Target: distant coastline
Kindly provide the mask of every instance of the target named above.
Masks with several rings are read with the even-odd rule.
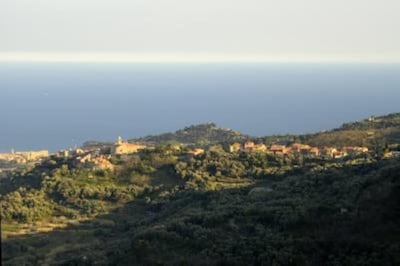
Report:
[[[365,118],[372,114],[381,115],[398,111],[398,100],[400,96],[400,65],[388,64],[370,65],[310,64],[116,64],[79,64],[75,63],[61,64],[14,63],[10,64],[0,63],[0,99],[0,114],[0,123],[2,130],[0,137],[0,152],[9,152],[13,148],[17,150],[37,150],[44,149],[52,151],[77,146],[88,140],[113,141],[117,135],[132,138],[172,131],[189,125],[213,121],[224,127],[233,128],[248,135],[257,136],[291,133],[295,134],[316,132],[336,127],[347,121],[353,121]]]

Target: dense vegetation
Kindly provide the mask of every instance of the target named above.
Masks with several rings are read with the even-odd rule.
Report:
[[[0,179],[1,216],[3,225],[3,264],[8,265],[94,265],[98,264],[121,265],[400,265],[400,158],[384,159],[373,156],[353,156],[338,160],[317,158],[299,155],[282,156],[259,152],[228,153],[222,140],[220,145],[211,146],[203,155],[190,155],[188,146],[161,145],[131,155],[111,157],[115,170],[91,170],[75,165],[73,159],[51,158],[34,167]],[[298,140],[301,136],[275,136],[268,139],[292,139]],[[205,143],[200,135],[186,143]],[[213,140],[207,142],[209,146],[217,137],[207,133],[204,138],[213,136]],[[346,126],[337,132],[346,132]],[[356,126],[360,130],[371,130]]]
[[[149,136],[142,138],[134,140],[135,141],[147,142],[160,144],[164,143],[172,143],[193,144],[201,146],[226,142],[243,141],[248,137],[238,132],[228,129],[219,128],[216,124],[212,123],[208,123],[206,124],[202,124],[190,126],[183,129],[179,130],[174,133],[167,133],[159,135],[153,136]]]

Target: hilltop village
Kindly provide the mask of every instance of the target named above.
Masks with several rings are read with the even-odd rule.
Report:
[[[80,148],[62,150],[53,154],[46,150],[4,153],[0,153],[0,173],[18,168],[18,166],[35,165],[46,159],[54,159],[67,158],[75,162],[75,164],[94,169],[113,169],[114,165],[110,162],[113,156],[119,157],[130,154],[135,154],[142,150],[154,149],[161,145],[169,145],[186,158],[200,155],[208,151],[221,149],[225,152],[233,154],[242,152],[253,153],[261,153],[272,156],[281,157],[302,157],[306,158],[339,161],[353,156],[387,158],[400,157],[400,151],[398,127],[400,123],[400,114],[391,114],[381,117],[371,117],[358,122],[344,124],[341,128],[330,131],[304,136],[296,136],[292,135],[276,137],[270,136],[259,138],[252,138],[234,130],[221,128],[213,123],[209,123],[190,126],[172,133],[166,133],[154,136],[149,136],[130,141],[124,141],[120,136],[115,143],[99,143],[85,144]]]
[[[273,136],[258,138],[247,136],[233,130],[220,128],[215,123],[209,123],[190,126],[172,133],[166,133],[155,136],[149,136],[135,140],[125,141],[119,136],[115,143],[88,142],[78,148],[62,150],[52,154],[48,150],[22,152],[0,153],[0,172],[13,171],[14,169],[37,165],[46,160],[68,159],[73,165],[91,169],[113,170],[115,167],[112,158],[123,158],[130,154],[135,154],[144,150],[153,150],[163,146],[167,146],[178,153],[184,159],[192,158],[210,151],[218,150],[232,154],[246,153],[263,154],[267,156],[279,158],[304,158],[312,160],[321,160],[337,162],[355,157],[362,158],[387,158],[400,157],[400,147],[399,143],[400,137],[396,137],[400,118],[399,114],[391,114],[387,116],[378,118],[372,117],[359,122],[344,124],[341,128],[328,132],[305,136],[282,136],[277,138]]]
[[[11,153],[0,153],[0,160],[4,161],[13,162],[11,161],[21,164],[26,163],[32,161],[37,161],[41,159],[49,157],[50,153],[46,150],[42,150],[40,151],[16,152],[12,151]]]
[[[155,145],[148,145],[141,143],[131,143],[124,141],[119,137],[117,141],[112,145],[97,146],[91,147],[83,147],[67,150],[62,150],[52,154],[45,150],[39,151],[17,152],[0,154],[0,161],[19,164],[34,163],[39,163],[45,159],[59,159],[61,158],[74,160],[74,166],[80,166],[94,170],[113,170],[114,166],[111,162],[112,155],[120,157],[125,155],[134,154],[146,149],[154,149]],[[372,155],[368,147],[356,146],[334,147],[313,147],[309,145],[298,143],[294,143],[287,145],[274,144],[269,146],[262,143],[258,143],[248,140],[241,143],[237,142],[222,147],[226,152],[233,153],[247,152],[262,153],[268,154],[272,156],[278,156],[282,157],[289,156],[304,156],[310,158],[318,158],[328,160],[335,160],[351,156],[356,156],[361,155],[368,156]],[[209,150],[215,150],[222,145],[214,145],[207,148],[190,148],[177,144],[171,146],[175,150],[182,150],[185,157],[189,158],[200,155]],[[388,154],[385,156],[399,156],[399,154]]]
[[[282,145],[274,144],[270,146],[263,144],[256,144],[252,141],[246,141],[243,145],[240,143],[235,143],[229,146],[229,152],[239,152],[243,151],[248,152],[262,152],[269,153],[275,155],[285,156],[292,155],[299,155],[299,154],[312,157],[319,157],[329,159],[337,159],[352,155],[369,154],[369,150],[368,147],[351,146],[341,147],[342,148],[334,147],[313,147],[309,145],[299,143],[295,143],[288,145]]]
[[[253,152],[264,153],[279,156],[301,155],[315,158],[332,159],[339,159],[347,156],[358,155],[362,154],[366,155],[370,154],[368,147],[344,147],[340,148],[328,147],[323,147],[319,148],[304,144],[296,143],[287,146],[285,145],[279,145],[275,144],[270,146],[263,144],[256,144],[252,141],[246,141],[242,143],[237,142],[221,148],[228,152],[232,153],[247,152]],[[108,147],[92,149],[86,149],[82,148],[71,151],[62,151],[57,154],[58,157],[74,157],[79,164],[86,164],[94,168],[105,169],[112,169],[113,167],[109,160],[113,156],[121,156],[136,153],[142,150],[155,148],[155,146],[136,143],[128,143],[119,138],[117,142],[112,147]],[[189,148],[182,145],[171,145],[172,150],[182,150],[184,155],[187,157],[197,156],[209,151],[216,150],[222,146],[220,145],[213,145],[207,148]]]

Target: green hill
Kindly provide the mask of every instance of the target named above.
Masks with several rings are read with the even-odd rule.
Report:
[[[159,135],[153,136],[149,136],[137,139],[132,140],[130,141],[135,141],[151,143],[159,144],[166,143],[173,143],[192,144],[202,146],[220,143],[223,142],[231,142],[244,140],[248,137],[234,130],[221,128],[213,123],[209,123],[205,124],[193,125],[177,131],[174,133],[166,133]]]
[[[304,135],[280,135],[257,137],[248,136],[236,131],[219,127],[214,123],[210,123],[194,125],[178,130],[173,133],[166,133],[158,135],[152,135],[129,140],[131,142],[139,142],[153,144],[182,144],[200,146],[207,146],[215,144],[239,142],[249,139],[253,139],[268,144],[293,142],[298,141],[315,146],[367,146],[371,148],[387,143],[388,145],[400,143],[400,113],[395,113],[377,117],[371,117],[362,121],[347,123],[338,128],[328,131]],[[88,141],[83,146],[92,147],[110,145],[110,143],[106,143],[95,141]]]
[[[396,144],[400,143],[400,113],[395,113],[384,116],[374,117],[357,122],[343,124],[340,128],[325,132],[301,136],[300,139],[305,143],[316,146],[334,146],[338,144],[345,146],[368,146],[372,148],[377,146]]]

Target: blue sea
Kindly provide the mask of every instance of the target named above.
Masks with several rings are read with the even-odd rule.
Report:
[[[282,133],[306,133],[335,128],[346,122],[362,119],[372,115],[378,115],[400,111],[400,64],[225,64],[221,63],[205,64],[149,64],[111,63],[107,64],[93,63],[0,63],[0,151],[42,149],[56,150],[76,146],[88,140],[113,141],[119,136],[130,138],[172,131],[193,124],[215,121],[221,127],[234,129],[254,136]]]

